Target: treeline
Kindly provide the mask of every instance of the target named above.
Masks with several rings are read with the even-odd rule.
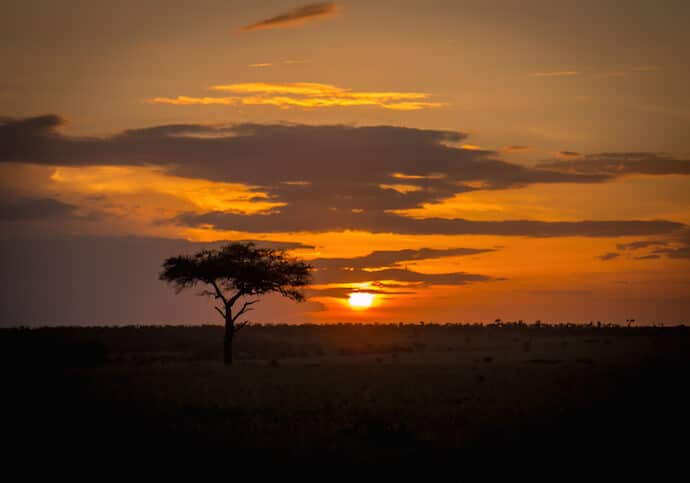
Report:
[[[271,360],[312,357],[390,354],[393,358],[411,353],[481,350],[494,350],[502,348],[529,347],[536,341],[557,341],[562,345],[567,337],[590,344],[609,344],[616,338],[652,337],[665,340],[690,341],[690,328],[684,326],[668,327],[629,327],[612,325],[534,324],[496,322],[491,324],[347,324],[255,325],[247,327],[237,338],[236,354],[239,360],[265,359]],[[0,362],[5,369],[12,366],[72,367],[87,367],[115,363],[151,363],[182,360],[191,361],[221,360],[223,327],[214,325],[198,326],[53,327],[0,329]]]

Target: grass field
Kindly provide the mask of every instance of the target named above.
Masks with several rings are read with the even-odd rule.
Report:
[[[439,458],[461,451],[522,452],[533,454],[564,453],[671,454],[682,449],[673,438],[685,439],[690,428],[687,415],[689,396],[685,395],[690,364],[690,331],[684,328],[409,326],[263,326],[246,328],[237,339],[238,362],[230,369],[221,365],[222,328],[212,327],[12,329],[0,331],[4,387],[3,433],[18,451],[95,451],[112,446],[135,451],[223,448],[236,454],[266,454],[287,458],[306,456],[341,458],[366,463],[421,456]],[[72,442],[65,447],[64,435]]]

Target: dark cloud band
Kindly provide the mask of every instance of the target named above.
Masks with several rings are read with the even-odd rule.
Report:
[[[410,208],[447,198],[455,194],[478,189],[495,189],[524,186],[533,183],[582,182],[603,182],[608,176],[571,174],[531,168],[503,161],[492,151],[464,149],[455,146],[468,136],[461,132],[417,129],[389,126],[358,127],[339,125],[312,126],[300,125],[267,125],[245,124],[226,126],[211,126],[188,124],[170,125],[125,131],[108,138],[90,138],[65,136],[60,131],[61,120],[57,115],[26,119],[6,119],[0,122],[0,161],[52,165],[86,166],[91,165],[158,165],[179,176],[243,183],[256,186],[276,199],[289,203],[316,201],[331,208],[381,210]],[[394,189],[402,183],[406,189]]]
[[[603,153],[580,156],[577,152],[572,154],[580,158],[540,163],[539,168],[574,174],[591,175],[618,176],[637,174],[650,175],[690,175],[690,160],[677,159],[663,153]]]
[[[197,124],[180,124],[128,130],[107,138],[66,137],[59,129],[63,121],[57,116],[50,115],[33,118],[0,120],[0,162],[9,162],[80,166],[101,165],[158,165],[179,176],[240,183],[253,186],[272,200],[287,204],[277,212],[250,216],[218,212],[182,214],[172,221],[185,226],[211,225],[216,228],[257,233],[363,230],[378,233],[424,234],[469,234],[544,237],[567,236],[609,237],[666,234],[682,228],[683,224],[660,220],[549,222],[526,220],[481,221],[433,218],[415,219],[393,213],[441,201],[461,192],[520,187],[535,183],[590,183],[606,181],[627,173],[685,173],[687,162],[661,156],[608,153],[595,158],[554,163],[535,168],[502,161],[494,151],[457,148],[467,135],[461,132],[382,126],[359,127],[340,125],[311,126],[290,124],[213,126]],[[623,168],[602,167],[602,158]]]
[[[73,218],[77,218],[76,210],[76,206],[69,204],[50,198],[41,198],[39,199],[23,199],[11,201],[4,201],[0,200],[0,221],[29,221],[52,220],[59,220]]]
[[[288,207],[279,213],[250,216],[232,213],[214,212],[202,214],[189,213],[178,216],[174,221],[183,225],[199,227],[210,225],[217,229],[251,232],[306,232],[360,230],[376,233],[467,235],[483,235],[549,237],[577,236],[590,237],[613,237],[667,234],[682,229],[684,224],[662,220],[650,221],[640,220],[618,221],[562,221],[552,222],[528,220],[480,221],[435,218],[417,219],[389,213],[373,212],[354,213],[304,207],[304,211],[300,211],[298,207]]]

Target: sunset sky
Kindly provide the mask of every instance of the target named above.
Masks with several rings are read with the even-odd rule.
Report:
[[[604,321],[676,324],[690,320],[690,2],[619,0],[351,1],[312,3],[297,1],[165,0],[95,2],[88,0],[6,2],[0,20],[0,161],[1,325],[220,323],[209,301],[190,293],[177,295],[157,279],[163,258],[232,240],[254,240],[311,261],[317,270],[305,304],[267,297],[252,314],[253,322],[489,322],[495,319],[558,322]],[[348,302],[352,292],[367,292],[368,296]]]

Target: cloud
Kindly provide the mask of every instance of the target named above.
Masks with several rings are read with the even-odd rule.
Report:
[[[566,289],[538,289],[536,290],[530,290],[529,292],[538,294],[547,295],[553,295],[557,296],[562,295],[583,295],[590,294],[593,292],[590,290]]]
[[[616,246],[618,250],[635,250],[642,249],[655,246],[664,246],[668,245],[668,241],[656,240],[642,240],[628,243],[618,244]]]
[[[322,269],[347,269],[380,268],[386,267],[401,268],[403,262],[410,262],[449,257],[473,255],[495,251],[494,249],[463,248],[439,249],[422,248],[420,249],[388,250],[374,251],[365,256],[349,258],[318,258],[311,261],[317,266]]]
[[[27,221],[50,220],[78,218],[76,211],[77,207],[51,198],[43,198],[39,199],[23,199],[11,201],[6,201],[0,200],[0,221]]]
[[[343,270],[337,271],[317,272],[315,276],[315,281],[320,284],[347,283],[356,284],[381,280],[389,280],[401,282],[420,283],[426,285],[464,285],[471,282],[475,282],[492,280],[492,278],[487,276],[462,272],[442,273],[436,273],[432,274],[422,273],[407,269],[390,269],[378,270],[373,272],[369,271],[354,269],[356,270]]]
[[[172,221],[185,226],[202,227],[210,226],[217,229],[253,232],[307,232],[361,230],[376,233],[466,235],[483,235],[549,237],[578,236],[585,237],[613,237],[667,234],[682,229],[684,224],[663,220],[557,221],[552,222],[528,220],[477,221],[462,219],[425,218],[413,218],[380,211],[356,213],[313,206],[291,205],[270,214],[251,216],[223,212],[189,213],[180,215]]]
[[[154,166],[91,166],[87,167],[56,167],[50,175],[51,187],[61,192],[80,193],[89,196],[107,196],[112,200],[129,195],[131,202],[138,196],[141,209],[146,209],[153,196],[167,197],[168,202],[167,206],[158,206],[171,216],[182,211],[193,209],[201,211],[231,211],[251,214],[277,208],[284,204],[278,203],[256,186],[250,186],[240,183],[222,182],[171,175],[162,168]],[[164,216],[164,213],[159,213],[157,217]]]
[[[690,259],[690,229],[686,228],[686,229],[678,233],[676,237],[671,239],[669,245],[672,243],[674,245],[653,250],[652,255],[662,255],[672,259]]]
[[[532,183],[599,182],[607,180],[609,176],[571,174],[532,168],[500,160],[493,151],[463,149],[456,147],[468,137],[463,132],[406,128],[394,126],[370,126],[275,124],[271,125],[253,124],[219,125],[179,124],[127,130],[105,138],[65,136],[59,131],[63,121],[58,116],[45,116],[38,118],[0,120],[0,162],[30,163],[60,166],[157,166],[172,175],[260,186],[276,199],[295,202],[319,201],[331,208],[387,210],[409,208],[448,197],[454,194],[479,189],[496,189],[524,186]],[[392,189],[382,189],[380,185],[402,184],[420,188],[403,194]]]
[[[211,90],[239,94],[235,96],[211,97],[191,97],[185,96],[152,98],[149,102],[156,104],[187,105],[236,105],[269,105],[284,109],[295,107],[307,109],[338,107],[372,106],[392,110],[416,110],[443,107],[444,103],[427,101],[429,94],[418,92],[358,92],[328,84],[303,82],[281,83],[254,82],[211,86]]]
[[[532,236],[634,236],[665,234],[684,226],[670,221],[614,221],[542,222],[533,220],[477,221],[437,218],[417,219],[394,213],[441,201],[462,192],[515,188],[537,183],[597,183],[616,178],[610,173],[582,173],[530,167],[504,161],[493,151],[463,149],[457,146],[465,143],[467,134],[461,132],[406,128],[394,126],[368,126],[276,124],[247,124],[223,125],[179,124],[127,130],[106,138],[65,136],[60,130],[62,120],[55,115],[26,119],[5,119],[0,122],[0,162],[28,163],[59,166],[59,172],[66,171],[63,166],[128,166],[159,170],[164,176],[242,185],[248,205],[244,215],[231,211],[229,207],[202,207],[203,213],[186,213],[173,219],[175,223],[195,227],[207,225],[256,233],[267,232],[342,230],[348,229],[417,234],[486,234]],[[257,209],[250,209],[255,200]]]
[[[585,174],[617,176],[640,174],[645,175],[690,175],[690,160],[684,159],[678,159],[664,153],[637,152],[608,153],[581,155],[576,159],[538,163],[539,168],[574,174]],[[577,157],[577,152],[572,154]]]
[[[287,83],[272,83],[256,82],[254,83],[241,83],[222,85],[215,85],[210,87],[211,90],[222,91],[245,94],[287,94],[322,97],[332,95],[346,94],[349,91],[333,85],[318,83],[301,82]]]
[[[178,96],[173,98],[169,97],[157,97],[150,100],[151,103],[158,104],[181,105],[234,105],[241,102],[241,98],[237,97],[200,97]]]
[[[555,154],[559,157],[566,158],[578,157],[582,154],[577,152],[571,151],[559,151],[559,152]]]
[[[362,289],[350,287],[329,287],[325,288],[310,288],[307,293],[309,297],[324,297],[341,298],[345,299],[349,297],[349,295],[355,292],[364,292],[379,295],[389,296],[396,295],[412,295],[416,293],[414,290],[388,291],[377,289],[368,288]]]
[[[507,153],[522,152],[527,152],[533,150],[534,148],[530,146],[522,145],[508,145],[510,146],[505,146],[502,150],[502,151]]]
[[[231,242],[242,243],[252,243],[260,247],[277,249],[278,250],[288,250],[301,249],[312,250],[316,248],[312,245],[310,245],[299,242],[292,242],[257,239],[243,239],[241,240],[231,240],[209,243],[213,245]]]
[[[652,260],[661,258],[662,256],[674,259],[690,259],[690,229],[686,227],[685,229],[674,232],[665,240],[642,240],[621,244],[617,244],[617,249],[635,251],[654,248],[645,255],[634,257],[637,260]]]
[[[612,260],[617,258],[621,255],[620,254],[615,252],[610,252],[597,257],[598,258],[603,261],[607,261]]]
[[[664,255],[672,259],[690,259],[690,243],[686,243],[682,246],[677,248],[668,248],[655,250],[653,254],[660,255]]]
[[[273,17],[242,27],[241,31],[248,32],[264,29],[281,28],[287,28],[301,25],[306,22],[336,16],[339,12],[339,8],[332,2],[319,3],[311,4],[293,9]]]
[[[270,63],[256,63],[252,64],[249,64],[249,67],[258,68],[263,68],[270,67],[274,64]]]
[[[650,255],[635,257],[635,260],[648,260],[659,259],[660,257],[660,255],[650,254],[652,255]]]
[[[355,289],[378,294],[396,295],[413,294],[415,288],[426,287],[434,285],[462,285],[473,282],[493,280],[490,277],[462,272],[438,273],[432,274],[417,272],[406,267],[406,262],[472,255],[494,251],[493,249],[462,248],[438,249],[421,248],[413,249],[374,251],[364,256],[348,258],[317,258],[311,261],[315,268],[315,284],[368,284],[368,287],[355,287]],[[353,291],[353,287],[341,287],[313,288],[314,295],[321,296],[345,297]]]
[[[532,74],[532,76],[539,77],[568,77],[575,76],[579,74],[579,72],[575,71],[556,71],[552,72],[539,72]]]

